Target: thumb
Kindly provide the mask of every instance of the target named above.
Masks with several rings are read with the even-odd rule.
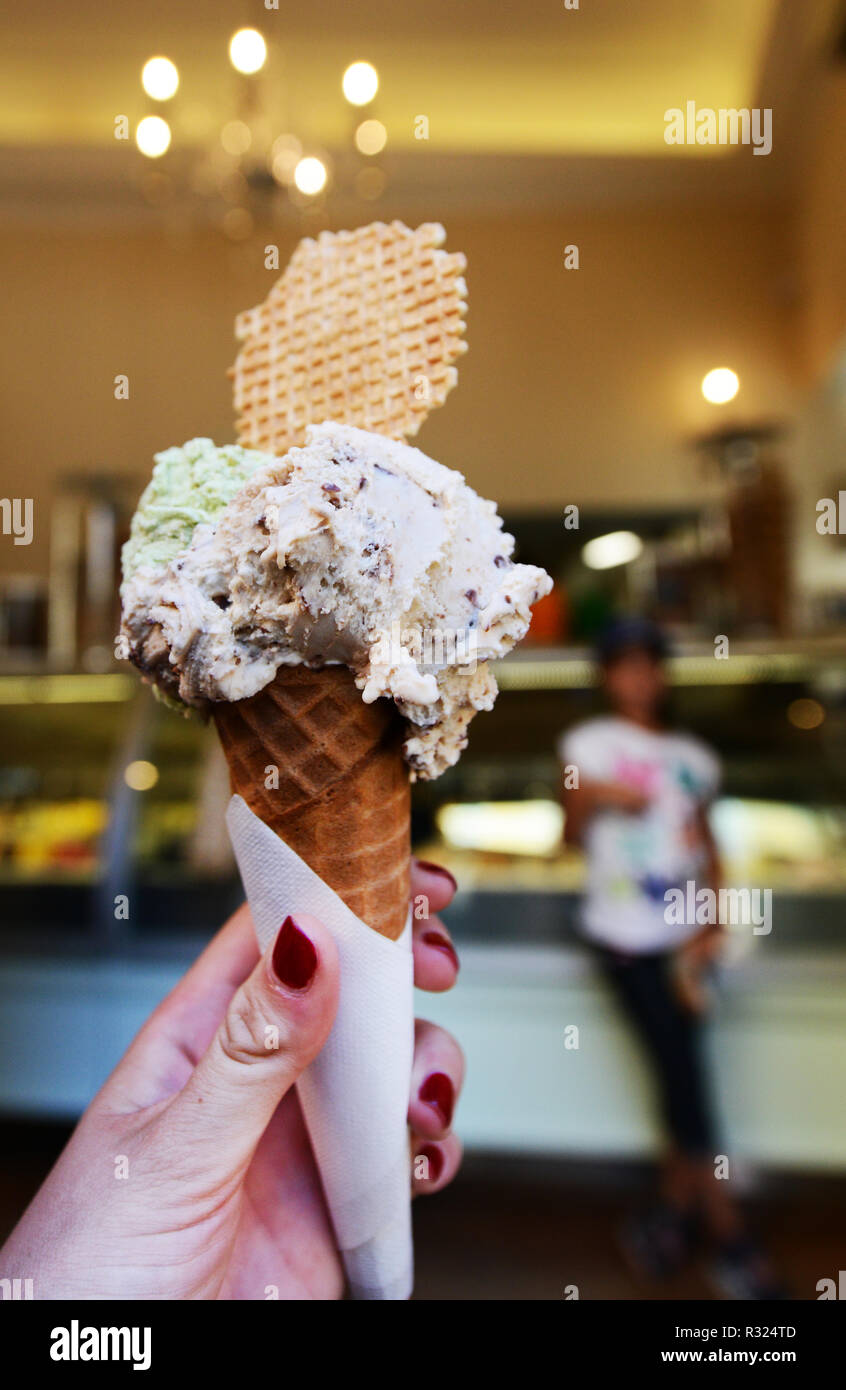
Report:
[[[235,993],[212,1041],[188,1081],[158,1119],[172,1148],[205,1146],[204,1173],[208,1179],[210,1163],[222,1179],[247,1165],[279,1102],[322,1047],[332,1027],[337,1007],[339,971],[336,945],[327,928],[314,917],[301,914],[286,917],[275,938],[250,975]]]

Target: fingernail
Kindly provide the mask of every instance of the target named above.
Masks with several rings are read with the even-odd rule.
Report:
[[[425,1180],[432,1182],[437,1181],[443,1170],[444,1158],[442,1150],[434,1145],[424,1145],[418,1152],[417,1157],[426,1159],[428,1163],[428,1173]]]
[[[434,1110],[445,1129],[451,1124],[454,1105],[454,1089],[450,1078],[444,1073],[437,1072],[429,1075],[420,1086],[418,1094],[420,1099]]]
[[[454,947],[449,939],[436,931],[423,932],[422,940],[425,944],[441,951],[449,958],[457,972],[461,966]]]
[[[284,921],[277,936],[272,955],[272,964],[273,972],[281,983],[291,989],[302,990],[311,982],[317,966],[318,959],[316,950],[312,942],[289,915]]]
[[[417,860],[418,867],[426,871],[444,877],[449,880],[454,892],[458,889],[457,881],[452,873],[443,866],[426,861]]]

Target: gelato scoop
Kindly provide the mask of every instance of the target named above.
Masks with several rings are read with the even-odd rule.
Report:
[[[214,702],[242,700],[263,691],[283,665],[347,665],[366,704],[384,696],[394,701],[408,728],[403,753],[414,777],[435,778],[459,758],[473,714],[492,706],[498,689],[488,663],[509,651],[528,629],[531,604],[552,588],[544,570],[512,562],[513,539],[504,532],[494,503],[480,498],[459,475],[408,445],[349,425],[326,423],[308,427],[306,443],[280,458],[235,446],[217,449],[205,439],[159,454],[153,481],[141,500],[124,553],[122,634],[129,657],[168,695],[205,710]]]

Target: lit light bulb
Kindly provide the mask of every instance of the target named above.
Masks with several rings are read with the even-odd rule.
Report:
[[[364,155],[372,156],[381,152],[384,148],[387,141],[387,131],[385,127],[379,120],[369,119],[360,124],[355,133],[355,142],[358,149]]]
[[[630,531],[616,531],[596,538],[588,542],[582,549],[581,556],[583,563],[589,568],[597,570],[607,569],[631,562],[639,556],[643,549],[643,544],[639,536]]]
[[[296,167],[302,156],[302,147],[297,137],[289,134],[282,134],[275,139],[270,150],[269,163],[272,175],[278,184],[285,186],[289,186],[293,183]]]
[[[162,118],[158,116],[147,116],[140,121],[136,130],[136,142],[141,153],[150,158],[157,158],[164,154],[171,144],[171,132],[168,123]]]
[[[136,791],[146,791],[155,786],[159,779],[159,771],[153,763],[145,760],[138,760],[129,763],[124,771],[124,781],[129,788]]]
[[[314,196],[323,189],[327,181],[327,169],[321,160],[313,156],[307,156],[297,163],[294,173],[294,181],[298,190],[305,195]]]
[[[230,60],[237,71],[247,75],[255,74],[263,67],[267,56],[267,45],[261,33],[254,28],[244,28],[239,30],[232,36],[229,47]]]
[[[807,698],[798,698],[790,703],[787,712],[788,721],[795,727],[802,730],[812,730],[819,727],[825,721],[825,710],[818,700]]]
[[[379,82],[377,70],[368,62],[364,61],[357,61],[350,65],[343,74],[342,85],[344,95],[351,104],[361,106],[368,104],[374,97],[378,89]]]
[[[710,370],[703,379],[701,386],[702,395],[709,402],[715,404],[723,404],[733,399],[737,394],[739,387],[739,378],[733,370],[724,367]]]
[[[172,61],[163,56],[156,56],[147,61],[142,70],[141,79],[144,90],[153,100],[166,101],[173,97],[179,87],[179,73]]]
[[[235,119],[228,122],[221,131],[221,143],[225,151],[232,156],[239,156],[244,153],[250,148],[252,141],[252,135],[249,127],[243,120]]]

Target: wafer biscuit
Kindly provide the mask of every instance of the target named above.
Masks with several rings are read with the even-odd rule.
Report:
[[[423,224],[414,231],[396,222],[372,224],[354,231],[326,232],[300,243],[286,269],[262,304],[236,317],[236,336],[243,344],[232,370],[238,439],[242,444],[279,455],[304,442],[306,425],[333,419],[397,439],[414,435],[431,409],[442,404],[457,380],[456,360],[465,350],[465,256],[439,249],[446,236],[440,224]]]

